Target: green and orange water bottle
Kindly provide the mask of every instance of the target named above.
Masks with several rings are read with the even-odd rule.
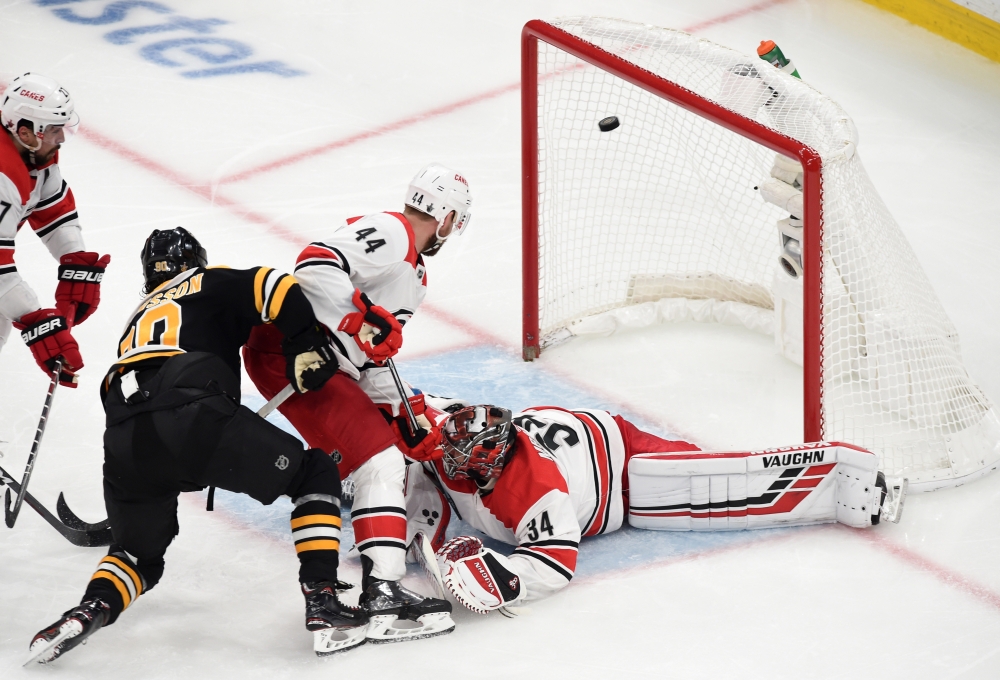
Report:
[[[763,60],[771,64],[783,72],[791,75],[797,78],[801,78],[792,61],[786,58],[779,47],[772,40],[767,40],[761,42],[757,50],[759,57]]]

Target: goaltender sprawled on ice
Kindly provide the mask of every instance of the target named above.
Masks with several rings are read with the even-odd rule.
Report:
[[[543,598],[565,587],[573,577],[581,538],[619,530],[626,516],[633,527],[657,530],[735,530],[839,522],[859,528],[899,519],[907,481],[887,483],[872,452],[847,444],[826,442],[755,452],[704,452],[688,442],[666,440],[642,431],[623,418],[600,410],[533,407],[516,414],[494,405],[471,405],[427,396],[427,409],[442,426],[443,458],[409,467],[406,490],[408,541],[423,533],[438,557],[429,564],[460,603],[480,613]],[[494,539],[518,547],[507,557],[485,547],[479,537],[459,536],[444,543],[451,505],[467,523]]]

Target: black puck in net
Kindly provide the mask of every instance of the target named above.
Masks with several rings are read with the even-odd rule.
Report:
[[[615,116],[609,116],[599,121],[598,126],[601,131],[604,132],[612,131],[620,126],[620,120]]]

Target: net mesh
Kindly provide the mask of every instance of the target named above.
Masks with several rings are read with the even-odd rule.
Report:
[[[879,453],[886,474],[907,476],[918,489],[948,485],[989,468],[1000,459],[1000,423],[989,401],[970,380],[962,364],[957,333],[934,294],[912,250],[872,185],[856,152],[856,131],[850,118],[837,104],[805,83],[757,59],[677,31],[617,20],[587,17],[558,20],[553,25],[691,91],[810,146],[823,160],[822,189],[822,409],[825,439],[854,443]],[[773,309],[775,280],[785,275],[776,268],[781,245],[776,223],[790,213],[764,201],[754,187],[768,178],[776,153],[543,41],[538,42],[539,321],[544,344],[580,318],[662,297],[729,300]],[[596,122],[614,114],[622,124],[614,131],[601,133]]]

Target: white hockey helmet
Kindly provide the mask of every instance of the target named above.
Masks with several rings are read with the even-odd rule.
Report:
[[[412,179],[408,188],[405,205],[429,215],[438,221],[437,242],[431,247],[429,255],[437,251],[447,238],[455,234],[462,234],[471,219],[471,208],[472,198],[467,181],[461,174],[440,164],[432,163],[424,168]],[[446,216],[454,210],[455,216],[452,229],[449,235],[442,237],[440,232]]]
[[[39,146],[30,151],[37,151],[44,139],[46,132],[50,126],[59,126],[72,133],[80,121],[74,110],[74,104],[68,92],[53,79],[29,72],[15,78],[4,92],[0,101],[0,124],[16,136],[17,124],[23,119],[30,121],[34,128],[33,132],[39,139]]]

